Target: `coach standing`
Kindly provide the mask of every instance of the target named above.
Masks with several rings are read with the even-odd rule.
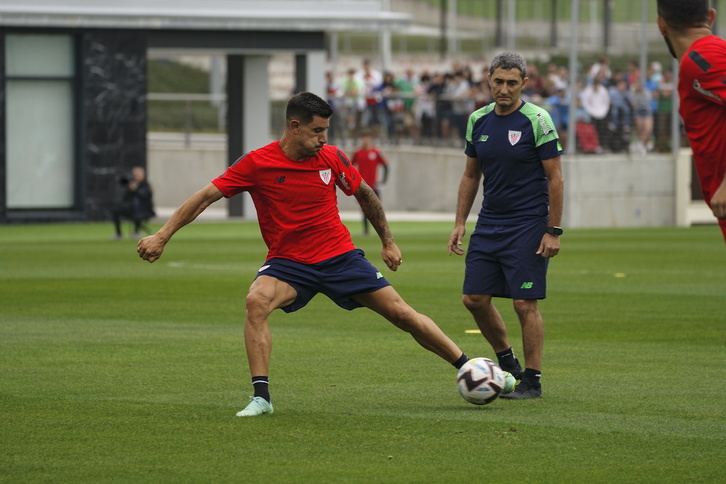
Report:
[[[546,297],[546,275],[549,259],[559,253],[564,183],[561,168],[562,149],[553,123],[548,112],[519,98],[527,82],[525,61],[519,54],[503,53],[494,58],[490,66],[489,81],[494,102],[472,113],[469,118],[466,135],[466,167],[459,187],[455,226],[448,243],[449,254],[463,255],[462,245],[465,232],[465,224],[483,175],[484,199],[466,256],[463,302],[497,355],[500,366],[521,381],[513,392],[499,398],[521,399],[542,397],[540,381],[544,335],[544,323],[538,308],[538,300]],[[505,324],[492,301],[493,297],[511,298],[521,325],[525,366],[522,370],[509,342]]]
[[[715,10],[709,7],[709,0],[658,0],[658,26],[671,53],[680,63],[678,86],[680,101],[679,111],[693,152],[694,161],[705,200],[718,220],[723,236],[726,241],[726,136],[723,132],[726,128],[726,40],[714,35],[711,30],[716,14]]]

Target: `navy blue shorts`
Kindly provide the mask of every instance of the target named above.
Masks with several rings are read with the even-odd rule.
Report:
[[[487,295],[516,299],[544,299],[546,295],[546,276],[549,259],[536,254],[547,226],[545,220],[538,220],[518,225],[477,225],[471,237],[466,257],[466,266],[463,293],[473,295]]]
[[[362,306],[350,297],[357,294],[373,292],[390,285],[380,272],[366,259],[363,250],[356,249],[321,262],[313,264],[304,264],[281,258],[268,259],[259,271],[257,276],[263,275],[270,276],[290,284],[297,291],[297,297],[291,305],[281,308],[286,312],[292,312],[302,308],[318,293],[323,293],[343,309],[351,310]]]

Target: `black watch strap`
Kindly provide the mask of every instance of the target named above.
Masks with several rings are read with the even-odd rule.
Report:
[[[551,235],[558,236],[562,235],[564,231],[561,227],[547,227],[546,232]]]

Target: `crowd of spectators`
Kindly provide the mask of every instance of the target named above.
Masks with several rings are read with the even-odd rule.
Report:
[[[468,114],[492,101],[487,78],[487,66],[476,72],[466,64],[454,63],[449,70],[415,72],[411,67],[400,73],[382,72],[375,69],[369,60],[364,60],[360,69],[349,68],[341,79],[327,72],[327,96],[337,113],[331,120],[329,136],[332,143],[339,144],[354,143],[362,129],[371,133],[379,142],[395,144],[402,142],[417,144],[462,147]],[[575,80],[577,88],[575,123],[578,151],[587,153],[630,152],[638,154],[669,149],[672,90],[674,86],[671,73],[656,62],[650,63],[645,74],[641,73],[637,61],[629,61],[624,68],[614,68],[604,55]],[[521,98],[546,108],[550,112],[566,150],[570,102],[570,74],[567,67],[548,62],[541,73],[536,63],[529,63],[527,75],[529,80]]]

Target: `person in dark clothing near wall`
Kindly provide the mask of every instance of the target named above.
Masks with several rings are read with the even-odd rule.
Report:
[[[123,219],[132,220],[134,227],[131,237],[133,239],[138,238],[143,228],[148,234],[148,229],[145,229],[145,225],[148,220],[155,216],[153,197],[153,193],[151,187],[146,179],[146,173],[144,168],[137,166],[132,169],[130,176],[125,176],[121,178],[120,183],[124,186],[124,190],[121,202],[111,211],[115,229],[115,233],[111,240],[118,240],[122,239],[121,221]]]

